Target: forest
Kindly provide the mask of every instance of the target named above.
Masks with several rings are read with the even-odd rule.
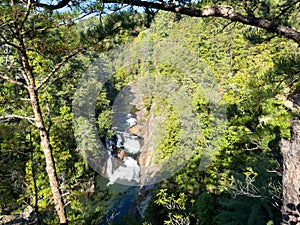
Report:
[[[59,0],[55,1],[23,0],[2,0],[0,12],[0,224],[50,224],[141,225],[255,225],[300,224],[300,52],[300,1],[274,0],[226,0],[173,1],[109,0]]]

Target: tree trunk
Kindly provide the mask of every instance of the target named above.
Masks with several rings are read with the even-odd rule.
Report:
[[[300,224],[300,121],[296,120],[291,122],[291,141],[285,140],[281,140],[280,145],[283,157],[283,194],[282,217],[282,224],[289,224],[293,225]]]
[[[46,169],[49,179],[51,189],[53,197],[55,207],[57,214],[58,215],[60,224],[67,224],[67,220],[66,215],[64,208],[64,205],[59,186],[57,178],[55,163],[53,157],[48,134],[43,120],[41,111],[38,99],[38,95],[36,90],[29,88],[29,93],[32,107],[34,114],[34,116],[36,121],[36,125],[39,130],[40,137],[41,141],[41,145],[44,152],[45,159],[46,163]]]
[[[46,171],[48,175],[49,179],[50,186],[53,197],[56,212],[58,216],[60,224],[67,224],[67,219],[64,207],[63,199],[60,191],[59,186],[54,159],[52,153],[49,136],[45,126],[39,102],[38,93],[35,83],[35,81],[29,62],[23,38],[20,32],[18,38],[20,46],[19,52],[22,63],[24,77],[28,85],[27,88],[30,97],[30,101],[33,111],[35,120],[35,124],[39,131],[41,142],[41,146],[43,150],[45,158],[46,164]]]

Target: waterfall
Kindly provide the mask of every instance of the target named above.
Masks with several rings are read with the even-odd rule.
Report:
[[[114,183],[119,181],[119,183],[138,186],[139,185],[140,179],[140,168],[137,161],[135,159],[139,152],[141,147],[141,138],[134,134],[127,132],[128,129],[136,125],[137,123],[136,119],[132,115],[128,113],[117,113],[118,121],[123,121],[123,124],[118,123],[118,129],[115,129],[115,133],[112,138],[105,140],[106,147],[109,152],[109,157],[107,161],[107,166],[106,170],[107,176],[109,180],[108,186]]]
[[[124,158],[122,164],[116,168],[115,167],[113,157],[110,153],[110,155],[107,161],[107,175],[109,179],[109,184],[108,182],[107,186],[114,184],[114,183],[119,180],[123,183],[127,183],[126,180],[129,183],[135,182],[137,186],[138,185],[140,180],[140,168],[136,160],[135,161],[132,157],[128,156]],[[117,160],[119,159],[114,159]]]
[[[143,141],[141,137],[133,133],[131,128],[134,128],[138,122],[135,114],[131,109],[135,107],[131,103],[135,97],[129,92],[124,95],[119,95],[116,99],[113,108],[113,113],[112,130],[114,131],[114,135],[110,138],[106,138],[105,141],[106,148],[109,156],[106,163],[106,178],[108,178],[108,183],[105,184],[115,195],[107,204],[107,209],[109,213],[105,216],[103,224],[108,224],[108,222],[116,222],[120,221],[122,217],[127,216],[135,203],[140,189],[140,179],[141,169],[137,160]],[[113,216],[113,220],[109,219]]]

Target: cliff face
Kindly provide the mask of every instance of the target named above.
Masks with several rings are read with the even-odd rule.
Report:
[[[153,156],[154,146],[153,141],[155,134],[151,133],[154,129],[155,124],[154,109],[155,104],[153,102],[149,111],[145,108],[143,104],[142,95],[137,87],[131,86],[131,90],[134,94],[135,97],[132,104],[134,104],[137,110],[136,113],[137,124],[130,129],[130,132],[139,136],[142,138],[142,143],[139,156],[137,160],[141,168],[140,182],[141,186],[152,184],[154,180],[154,176],[156,172],[155,168],[151,165],[151,161]]]
[[[154,128],[156,121],[154,114],[155,103],[152,103],[150,110],[147,110],[143,103],[143,96],[140,90],[136,86],[131,86],[131,91],[135,97],[132,103],[136,108],[137,110],[135,114],[137,120],[137,124],[130,128],[129,132],[140,136],[142,140],[140,152],[137,160],[140,167],[140,190],[137,198],[134,205],[135,206],[130,209],[143,218],[147,207],[152,197],[152,191],[155,187],[155,175],[157,171],[155,167],[151,163],[155,147],[154,144],[155,137]]]

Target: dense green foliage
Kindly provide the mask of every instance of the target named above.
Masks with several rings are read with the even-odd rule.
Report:
[[[279,138],[289,138],[288,121],[292,114],[290,110],[284,104],[283,91],[294,87],[288,86],[294,73],[289,72],[289,77],[279,81],[277,71],[279,58],[286,58],[288,54],[293,59],[297,53],[294,49],[293,44],[274,37],[270,42],[254,43],[248,38],[249,28],[245,27],[238,31],[230,27],[220,33],[219,30],[223,28],[220,21],[216,20],[211,23],[206,23],[202,20],[183,18],[177,22],[170,22],[175,15],[169,14],[159,14],[152,26],[152,37],[158,41],[167,40],[172,43],[179,43],[198,55],[200,60],[203,60],[210,73],[206,75],[209,80],[213,75],[218,82],[223,98],[219,104],[227,108],[227,119],[225,131],[218,139],[218,153],[212,156],[213,160],[205,172],[199,171],[205,145],[209,142],[214,122],[214,115],[210,109],[212,104],[202,91],[194,87],[192,94],[194,99],[193,104],[198,116],[198,121],[202,131],[196,142],[195,154],[187,165],[174,176],[159,186],[176,195],[188,194],[189,198],[195,200],[197,204],[190,208],[181,210],[182,215],[189,215],[194,224],[265,224],[271,221],[277,225],[280,220],[281,177],[269,171],[280,173],[281,169],[275,157],[279,155]],[[165,135],[157,149],[158,153],[153,157],[166,158],[178,149],[178,139],[180,135],[180,129],[176,110],[172,108],[172,104],[163,109],[167,112],[166,120]],[[170,215],[180,220],[178,213],[167,207],[169,202],[164,201],[160,194],[162,190],[159,190],[153,208],[149,206],[148,217],[152,224],[170,224]],[[167,209],[164,214],[159,216],[155,213],[157,204],[164,205]],[[162,71],[163,76],[176,76],[176,70],[167,70],[165,64]],[[168,104],[168,98],[163,97],[163,103],[158,94],[152,101],[159,101],[159,105]],[[191,84],[184,81],[186,75],[182,74],[177,78],[182,86]],[[161,33],[160,24],[168,24]],[[258,217],[258,212],[263,213]],[[277,80],[273,80],[276,75]]]
[[[101,53],[110,54],[110,50],[124,44],[130,43],[138,49],[141,43],[150,43],[147,50],[154,51],[150,58],[136,60],[129,68],[120,67],[110,78],[99,95],[96,104],[97,129],[101,138],[111,135],[113,101],[121,89],[129,83],[140,79],[144,81],[143,105],[149,113],[151,106],[156,103],[154,115],[163,118],[157,131],[159,136],[152,163],[157,165],[165,163],[172,172],[177,170],[171,160],[176,159],[185,164],[174,176],[156,185],[144,219],[138,221],[134,218],[126,218],[125,224],[197,224],[201,225],[218,224],[279,224],[282,192],[279,139],[289,137],[289,120],[300,113],[288,106],[287,96],[294,97],[299,91],[299,55],[296,44],[253,28],[234,24],[225,26],[222,19],[197,19],[179,16],[174,14],[158,12],[149,29],[143,28],[148,22],[143,14],[135,15],[126,11],[106,16],[100,20],[93,18],[78,21],[74,24],[67,21],[77,18],[79,12],[50,12],[46,10],[31,16],[25,24],[27,31],[40,26],[42,30],[26,37],[29,60],[37,80],[41,81],[66,54],[82,46],[86,50],[70,59],[39,92],[39,96],[50,139],[61,189],[66,205],[66,211],[70,224],[101,224],[107,211],[104,205],[112,195],[98,183],[99,175],[89,167],[76,144],[72,116],[72,103],[77,82],[88,67]],[[12,214],[21,215],[27,210],[33,210],[29,218],[33,223],[48,224],[58,224],[45,168],[45,160],[41,149],[38,131],[30,119],[2,119],[3,115],[14,114],[25,116],[31,115],[26,93],[19,87],[0,79],[0,215]],[[19,73],[18,65],[11,69],[8,61],[19,60],[17,51],[1,42],[0,71],[8,74],[12,78]],[[267,5],[259,4],[254,13],[272,18],[276,13],[276,7],[266,12]],[[189,130],[183,116],[192,111],[195,116],[191,122],[198,130]],[[10,8],[5,6],[0,20],[10,21]],[[299,23],[291,12],[291,18],[277,18],[295,26]],[[171,94],[174,89],[187,93],[179,100]],[[207,87],[199,85],[198,79],[204,84],[212,85],[218,92],[217,97]],[[162,52],[155,52],[160,45],[175,49]],[[181,152],[186,152],[186,158],[181,159]],[[203,169],[203,160],[206,156],[207,160]],[[165,90],[167,82],[171,90]],[[6,38],[10,34],[2,33]]]
[[[109,199],[110,194],[96,185],[98,174],[88,167],[80,151],[78,150],[74,135],[72,109],[72,102],[77,83],[84,72],[94,59],[98,57],[100,51],[129,41],[137,33],[125,26],[138,26],[138,15],[134,19],[132,14],[120,14],[105,19],[109,22],[100,23],[99,19],[91,18],[80,22],[87,28],[84,32],[80,24],[73,26],[67,23],[64,19],[78,16],[77,12],[56,13],[44,12],[44,16],[37,14],[41,17],[40,28],[46,28],[42,38],[37,35],[26,40],[29,58],[36,80],[42,80],[50,73],[54,66],[62,60],[64,54],[75,48],[94,46],[92,49],[76,56],[66,62],[63,66],[39,93],[39,100],[41,104],[56,164],[57,173],[61,187],[61,191],[66,203],[67,216],[70,223],[75,224],[90,223],[95,224],[100,223],[106,210],[104,209],[105,201]],[[22,214],[26,210],[30,212],[32,222],[46,224],[57,224],[51,192],[45,168],[45,159],[41,149],[38,131],[33,125],[32,119],[4,118],[1,124],[0,152],[1,156],[1,183],[0,188],[1,200],[0,214]],[[31,115],[29,99],[25,91],[1,80],[0,84],[1,98],[1,115],[17,114],[23,116]],[[110,128],[111,124],[108,111],[110,104],[109,95],[116,95],[116,91],[122,86],[125,78],[117,74],[110,83],[110,88],[104,91],[99,97],[97,108],[99,116],[99,131],[101,136],[105,136],[101,117],[104,117],[107,123],[104,128]],[[14,73],[19,70],[16,65],[15,71],[9,69],[9,61],[18,60],[18,54],[8,45],[3,45],[2,48],[7,55],[3,54],[0,60],[3,71],[7,70],[7,74],[14,78]],[[92,38],[84,36],[98,33],[99,37],[93,36],[97,43],[85,43],[83,39],[93,42]],[[129,23],[116,27],[110,26],[121,19]],[[33,15],[25,25],[29,24],[37,19]],[[52,24],[46,24],[47,20],[52,21]]]

